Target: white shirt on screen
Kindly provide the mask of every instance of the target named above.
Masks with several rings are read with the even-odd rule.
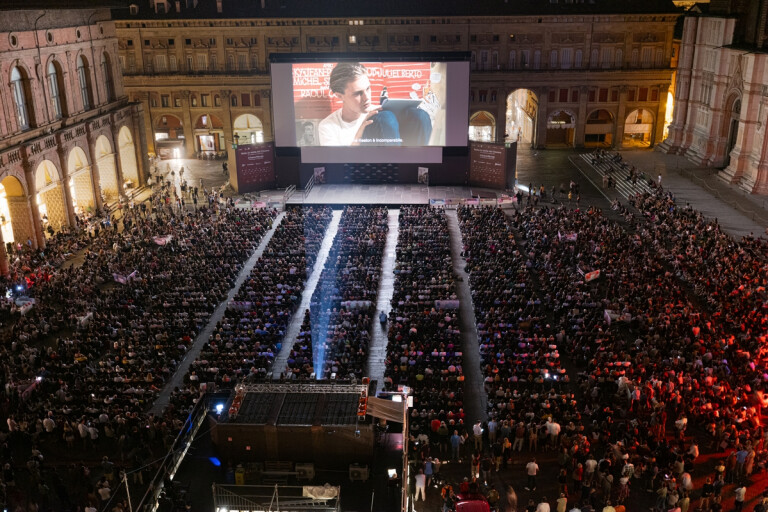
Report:
[[[354,138],[359,128],[365,119],[365,116],[361,116],[356,120],[350,123],[344,122],[341,116],[343,110],[340,108],[328,116],[319,123],[319,138],[321,146],[350,146],[354,142]]]

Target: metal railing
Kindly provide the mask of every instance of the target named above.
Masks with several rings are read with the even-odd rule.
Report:
[[[160,464],[145,493],[133,510],[148,510],[152,512],[157,511],[159,497],[163,489],[166,475],[172,480],[208,413],[209,398],[203,395],[198,401],[184,423],[166,456]]]

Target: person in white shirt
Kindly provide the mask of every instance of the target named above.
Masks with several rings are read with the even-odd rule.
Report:
[[[536,510],[536,512],[550,512],[551,508],[547,500],[546,496],[543,496],[541,502],[538,503]]]
[[[419,495],[421,495],[422,501],[425,501],[425,496],[426,476],[423,471],[424,470],[419,470],[418,474],[415,477],[415,495],[414,502],[418,500]]]
[[[532,458],[530,462],[526,466],[526,471],[528,478],[528,485],[524,488],[527,490],[536,490],[536,476],[539,470],[539,466],[536,462],[535,458]]]
[[[374,105],[372,101],[370,81],[365,67],[361,63],[341,62],[335,66],[329,78],[329,88],[336,98],[342,100],[342,107],[332,113],[320,122],[318,126],[320,146],[396,145],[421,146],[428,145],[432,129],[431,117],[427,112],[417,107],[407,108],[398,117],[391,111],[382,109],[381,105]]]

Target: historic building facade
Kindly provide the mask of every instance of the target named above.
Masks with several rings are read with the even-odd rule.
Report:
[[[6,243],[45,247],[46,232],[75,225],[77,215],[98,209],[124,196],[126,187],[137,187],[145,183],[144,164],[146,150],[142,150],[143,117],[141,104],[129,104],[125,95],[118,63],[117,41],[110,11],[104,8],[62,10],[49,9],[4,11],[0,17],[0,75],[4,77],[0,86],[0,234],[0,263],[7,272]]]
[[[718,174],[722,179],[752,193],[768,194],[768,135],[765,126],[768,121],[768,55],[765,50],[768,3],[761,1],[750,5],[758,11],[751,13],[732,12],[738,6],[725,2],[711,3],[713,15],[690,16],[685,18],[676,86],[674,118],[669,130],[669,136],[659,148],[664,151],[684,155],[695,164],[724,169]]]
[[[500,141],[521,139],[535,147],[652,146],[661,141],[672,72],[674,24],[679,16],[671,2],[642,2],[642,12],[611,12],[612,2],[570,0],[529,2],[521,9],[518,3],[494,3],[492,7],[472,6],[472,13],[463,13],[441,2],[432,2],[431,14],[415,13],[412,2],[383,3],[374,15],[359,11],[346,15],[321,2],[293,2],[291,10],[275,0],[239,3],[232,0],[143,0],[122,13],[115,12],[120,64],[129,97],[143,103],[149,149],[163,155],[220,155],[236,142],[272,139],[268,60],[271,53],[353,52],[357,53],[461,51],[471,53],[470,139]],[[419,3],[419,11],[431,8]]]

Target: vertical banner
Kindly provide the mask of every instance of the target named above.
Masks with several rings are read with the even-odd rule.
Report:
[[[265,142],[256,144],[243,146],[239,146],[236,151],[237,180],[238,186],[238,193],[244,193],[263,190],[273,188],[275,184],[274,159],[274,142]]]
[[[504,144],[472,142],[470,144],[470,168],[469,181],[471,186],[483,187],[501,189],[505,188],[506,184],[506,148]]]
[[[324,184],[325,182],[325,174],[326,168],[324,167],[315,167],[314,170],[314,179],[315,184]]]

